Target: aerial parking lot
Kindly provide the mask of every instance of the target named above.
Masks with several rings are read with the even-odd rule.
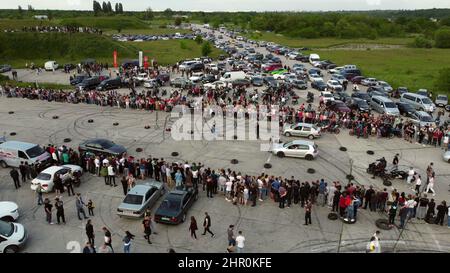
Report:
[[[255,39],[224,26],[215,28],[207,24],[184,23],[181,34],[161,28],[154,32],[129,29],[122,35],[106,32],[115,43],[124,44],[137,41],[149,47],[157,35],[160,43],[180,41],[180,46],[203,54],[179,59],[177,63],[158,63],[157,59],[127,60],[114,65],[108,64],[106,58],[72,61],[72,66],[55,61],[36,64],[2,66],[2,76],[11,79],[0,83],[0,252],[61,253],[90,251],[88,240],[100,252],[127,252],[127,234],[132,234],[131,253],[193,252],[219,253],[244,251],[238,231],[245,237],[245,253],[430,252],[450,252],[450,221],[448,217],[450,196],[449,113],[447,94],[443,91],[413,90],[375,78],[353,63],[339,63],[324,59],[309,49],[291,48],[283,44]],[[97,28],[84,29],[84,35],[99,35]],[[368,247],[376,230],[382,231],[376,237],[373,249]],[[50,26],[41,32],[55,32]],[[56,32],[74,32],[72,28]]]

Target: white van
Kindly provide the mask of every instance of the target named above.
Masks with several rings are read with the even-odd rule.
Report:
[[[223,76],[219,79],[222,81],[227,82],[231,82],[237,80],[245,79],[246,77],[246,73],[242,71],[232,71],[228,72],[225,72]]]
[[[39,145],[25,142],[15,141],[6,141],[0,145],[0,166],[4,168],[9,166],[14,167],[19,167],[21,162],[26,162],[30,165],[35,163],[39,161],[45,165],[49,163],[51,159],[51,155],[48,153],[41,147]]]
[[[320,60],[320,56],[317,54],[310,54],[309,59],[310,64],[314,64],[315,62],[319,62]]]
[[[437,108],[434,104],[428,97],[413,93],[403,93],[400,99],[401,102],[405,102],[410,104],[417,110],[421,111],[425,111],[431,113]]]
[[[45,70],[48,71],[52,71],[58,69],[59,65],[56,61],[47,61],[44,66]]]

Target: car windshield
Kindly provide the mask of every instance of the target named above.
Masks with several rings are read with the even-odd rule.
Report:
[[[161,204],[160,208],[161,207],[163,209],[172,210],[176,211],[179,210],[180,206],[180,202],[177,200],[165,199]]]
[[[290,147],[288,146],[292,145],[292,142],[287,142],[289,143],[286,143],[282,146],[285,148]]]
[[[143,198],[143,196],[142,195],[128,194],[127,195],[124,200],[123,203],[135,205],[139,205],[142,204]]]
[[[386,109],[387,108],[396,108],[396,104],[392,102],[385,102]]]
[[[447,97],[445,96],[440,95],[436,97],[438,98],[436,99],[441,100],[447,100]]]
[[[14,225],[11,223],[6,222],[2,221],[0,221],[0,235],[4,236],[5,237],[9,237],[13,234],[14,230]]]
[[[98,145],[99,143],[103,148],[107,149],[113,146],[115,144],[110,141],[106,140],[100,140],[102,141],[98,141]]]
[[[45,173],[40,173],[36,178],[40,180],[50,180],[51,178],[51,174]]]
[[[35,146],[27,150],[26,149],[26,153],[29,157],[30,158],[34,158],[39,156],[45,153],[45,151],[38,145]]]
[[[423,98],[422,101],[424,104],[432,104],[431,100],[428,98]]]
[[[431,116],[427,115],[423,115],[419,116],[420,120],[426,122],[432,122],[433,120]]]
[[[358,107],[368,107],[368,106],[367,102],[366,102],[362,100],[363,101],[359,101],[356,103],[360,106]]]

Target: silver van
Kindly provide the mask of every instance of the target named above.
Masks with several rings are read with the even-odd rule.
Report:
[[[385,114],[392,115],[399,115],[400,113],[398,109],[396,104],[391,100],[388,98],[381,96],[374,96],[371,98],[370,105],[371,109],[372,109],[382,114],[387,113]]]
[[[413,93],[404,93],[403,95],[402,93],[400,100],[401,102],[405,102],[410,104],[417,110],[421,111],[425,111],[431,113],[437,108],[434,104],[428,97],[421,95]]]
[[[26,162],[30,165],[35,163],[39,161],[45,165],[51,162],[51,155],[38,145],[30,143],[17,141],[6,141],[0,145],[0,166],[4,168],[9,166],[14,167],[19,167],[21,162]]]

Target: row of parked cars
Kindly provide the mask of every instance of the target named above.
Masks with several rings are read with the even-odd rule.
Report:
[[[182,39],[195,39],[195,35],[191,33],[185,34],[179,33],[176,33],[172,34],[155,35],[149,34],[140,34],[136,35],[128,34],[116,34],[112,35],[112,38],[117,41],[124,42],[130,42],[128,41],[137,42],[152,41],[161,40]]]

